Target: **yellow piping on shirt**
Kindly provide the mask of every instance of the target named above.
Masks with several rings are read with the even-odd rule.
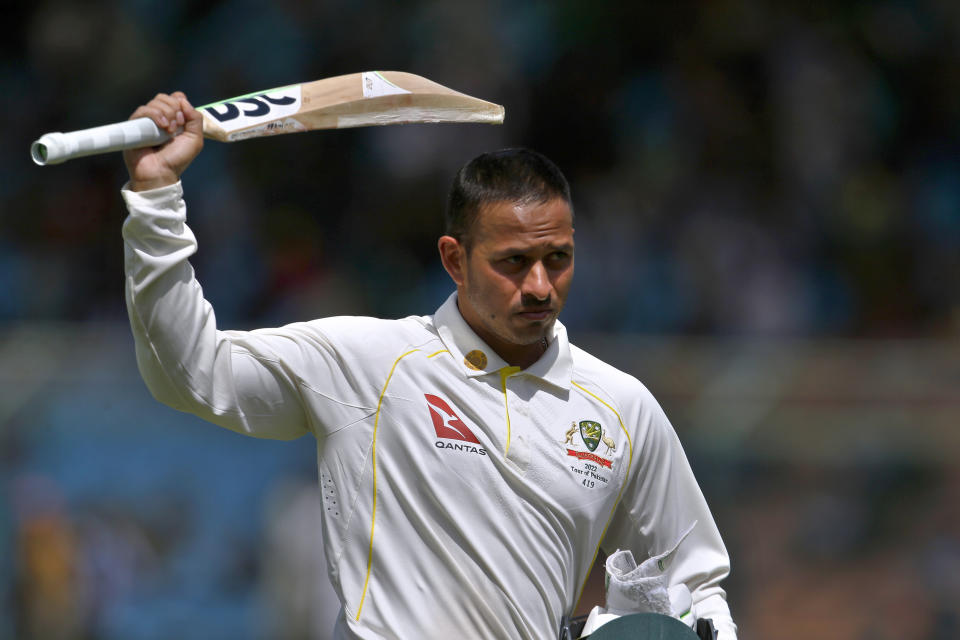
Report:
[[[508,366],[499,370],[502,391],[504,399],[507,433],[504,454],[505,458],[509,451],[511,440],[511,427],[507,394],[506,381],[509,376],[521,370],[519,366]]]
[[[376,513],[377,495],[376,443],[379,418],[383,398],[396,367],[403,358],[412,353],[419,351],[419,349],[413,349],[399,356],[393,364],[387,377],[379,397],[375,417],[372,444],[373,493],[371,516],[370,538],[366,573],[363,590],[355,619],[359,621],[368,586],[372,565],[373,542]]]
[[[439,350],[427,356],[428,359],[432,358],[440,354],[445,353],[449,353],[449,351],[447,350]]]
[[[571,379],[572,384],[582,391],[595,399],[616,415],[621,428],[626,436],[628,443],[629,452],[627,472],[610,514],[602,532],[600,538],[600,542],[597,546],[590,563],[591,569],[594,565],[602,542],[624,491],[632,464],[633,448],[630,436],[624,425],[622,418],[614,408],[595,394]],[[590,571],[588,570],[587,574],[581,586],[574,609],[574,612],[579,605]]]

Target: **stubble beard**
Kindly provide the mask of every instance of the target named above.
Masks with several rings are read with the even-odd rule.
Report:
[[[547,318],[538,322],[527,321],[517,314],[525,309],[527,305],[523,305],[519,308],[512,308],[506,318],[499,324],[503,328],[498,332],[498,337],[518,346],[530,346],[542,341],[549,340],[549,336],[556,321],[556,312],[551,312]]]
[[[520,309],[511,308],[504,312],[497,312],[485,304],[485,299],[483,295],[475,292],[469,292],[467,298],[485,333],[510,346],[530,346],[547,338],[555,321],[555,316],[551,315],[548,319],[540,323],[527,323],[515,315]]]

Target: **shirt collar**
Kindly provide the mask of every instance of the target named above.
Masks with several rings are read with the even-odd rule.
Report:
[[[442,341],[466,376],[475,377],[496,373],[509,365],[475,333],[462,316],[457,305],[457,293],[453,292],[434,314],[434,323]],[[569,389],[571,385],[572,369],[572,357],[565,327],[556,320],[548,338],[549,343],[546,352],[535,362],[521,373],[539,378],[563,389]]]

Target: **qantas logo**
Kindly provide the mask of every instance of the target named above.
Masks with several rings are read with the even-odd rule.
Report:
[[[429,394],[424,394],[437,437],[446,440],[455,440],[480,445],[481,443],[448,404],[442,398]],[[448,442],[443,442],[438,440],[435,444],[436,448],[461,450],[486,456],[486,449],[468,444],[456,444]]]
[[[480,444],[479,441],[444,400],[431,394],[425,394],[436,433],[438,437],[465,441]]]

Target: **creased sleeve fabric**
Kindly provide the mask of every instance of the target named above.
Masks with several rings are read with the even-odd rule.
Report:
[[[130,213],[123,226],[126,300],[140,373],[154,397],[173,408],[193,414],[234,431],[265,438],[293,439],[313,430],[304,408],[300,385],[306,348],[317,361],[332,360],[319,339],[305,348],[292,329],[254,332],[219,331],[214,310],[205,298],[188,259],[197,251],[197,240],[186,223],[186,208],[181,183],[145,192],[121,191]]]

